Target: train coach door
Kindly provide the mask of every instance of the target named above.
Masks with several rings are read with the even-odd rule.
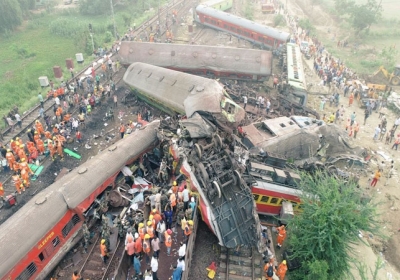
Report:
[[[221,20],[218,20],[217,22],[217,26],[222,27],[223,25]]]

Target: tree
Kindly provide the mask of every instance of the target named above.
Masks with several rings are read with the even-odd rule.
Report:
[[[375,0],[368,0],[367,3],[359,5],[354,4],[348,9],[349,17],[349,21],[352,26],[355,29],[356,35],[364,30],[369,30],[370,26],[375,23],[381,18],[383,9],[380,1],[379,3]]]
[[[301,197],[303,212],[293,218],[288,225],[289,233],[289,244],[294,250],[294,257],[299,259],[302,263],[302,267],[293,275],[293,279],[305,279],[304,275],[314,274],[313,279],[325,279],[327,271],[330,279],[349,279],[347,276],[350,270],[350,265],[353,261],[351,253],[351,245],[359,241],[359,230],[378,234],[379,230],[375,205],[364,197],[356,182],[352,181],[348,182],[324,172],[317,172],[313,174],[303,174],[300,183],[300,188],[303,193]],[[328,267],[324,267],[327,263]]]
[[[13,29],[21,24],[23,20],[22,16],[22,12],[19,4],[17,0],[1,0],[0,3],[0,31],[3,32],[7,30],[13,30]]]
[[[84,0],[80,1],[79,9],[82,14],[87,15],[98,15],[105,14],[110,11],[110,1],[108,0]]]

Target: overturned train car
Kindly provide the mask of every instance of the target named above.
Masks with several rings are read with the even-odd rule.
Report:
[[[189,118],[196,112],[218,124],[221,127],[226,127],[235,128],[241,123],[245,116],[245,111],[231,99],[222,86],[218,81],[163,68],[143,63],[136,62],[129,66],[123,78],[124,82],[134,89],[138,94],[139,98],[153,106],[156,107],[170,115],[180,114],[185,115]]]
[[[216,77],[234,79],[258,81],[265,81],[272,75],[272,54],[270,51],[250,49],[244,49],[228,47],[197,45],[154,43],[123,41],[120,46],[119,55],[121,63],[127,65],[136,62],[142,62],[157,66],[193,74],[205,76],[212,78]]]

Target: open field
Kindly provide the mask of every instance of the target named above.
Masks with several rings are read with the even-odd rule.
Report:
[[[71,74],[66,67],[65,59],[72,58],[74,62],[75,73],[91,63],[91,55],[86,51],[91,49],[91,41],[88,37],[88,24],[92,24],[94,31],[94,40],[98,45],[110,47],[114,40],[104,44],[106,30],[112,30],[112,20],[110,15],[90,16],[91,17],[81,15],[76,8],[66,8],[64,9],[55,9],[50,13],[44,11],[35,11],[33,19],[25,21],[15,32],[0,37],[0,62],[2,66],[0,70],[0,115],[4,116],[15,104],[20,108],[20,112],[24,112],[38,102],[37,98],[38,92],[42,92],[44,97],[47,90],[40,88],[38,78],[42,76],[46,76],[55,82],[52,67],[57,66],[62,67],[64,79],[69,78]],[[127,27],[124,26],[123,14],[127,12],[122,9],[116,9],[115,18],[118,32],[122,37]],[[73,36],[62,34],[55,34],[54,27],[57,23],[61,24],[57,30],[69,32],[68,28],[75,28],[81,33]],[[153,14],[156,10],[152,9],[145,12],[138,18],[133,19],[137,26]],[[75,58],[75,53],[83,53],[85,61],[83,65],[77,65]],[[90,45],[87,48],[85,42]],[[0,127],[4,126],[2,121]]]

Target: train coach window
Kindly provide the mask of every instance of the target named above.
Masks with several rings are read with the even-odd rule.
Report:
[[[228,29],[228,27],[225,23],[224,25],[224,28],[227,29]]]
[[[280,204],[281,200],[279,198],[273,197],[270,202],[272,204],[278,204],[276,205]]]
[[[271,197],[266,196],[262,196],[260,202],[267,203],[268,203],[268,202],[270,198]]]
[[[54,248],[55,247],[60,243],[60,240],[58,236],[56,238],[52,240],[52,244]]]
[[[259,201],[258,200],[260,196],[261,195],[255,194],[253,194],[253,197],[255,201]]]
[[[78,215],[76,214],[75,214],[70,221],[66,224],[62,230],[63,237],[65,238],[76,224],[80,222],[80,219]]]
[[[30,279],[33,274],[37,271],[37,267],[36,267],[35,263],[32,262],[32,263],[28,265],[28,267],[15,279],[18,280],[26,280]]]
[[[209,18],[205,17],[205,22],[209,22]]]

